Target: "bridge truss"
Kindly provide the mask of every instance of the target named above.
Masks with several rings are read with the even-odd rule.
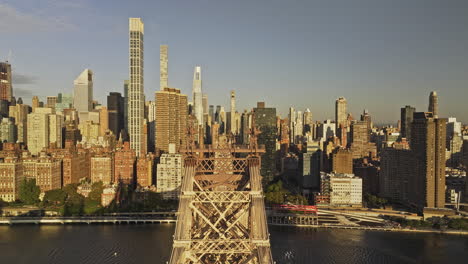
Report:
[[[190,149],[184,161],[184,169],[178,213],[178,219],[175,232],[170,264],[209,264],[213,263],[262,264],[273,263],[270,246],[261,181],[259,153],[265,151],[255,147],[232,146],[220,148],[206,148]]]

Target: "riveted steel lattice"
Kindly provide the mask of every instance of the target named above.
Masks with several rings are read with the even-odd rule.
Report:
[[[185,159],[184,176],[181,190],[178,220],[174,237],[174,243],[170,263],[175,264],[197,263],[204,264],[219,263],[258,264],[273,263],[271,253],[261,183],[261,176],[259,171],[260,161],[258,153],[261,149],[256,146],[254,152],[249,149],[237,147],[220,149],[192,149]]]

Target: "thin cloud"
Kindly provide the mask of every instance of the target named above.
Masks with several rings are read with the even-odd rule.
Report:
[[[59,17],[52,17],[43,15],[39,15],[34,13],[28,13],[18,10],[18,9],[6,4],[0,4],[0,33],[19,33],[40,32],[46,32],[67,31],[76,29],[75,26],[64,19]]]
[[[31,98],[33,96],[33,92],[31,90],[22,88],[18,88],[14,87],[13,90],[14,96],[18,99],[19,97],[24,98]]]
[[[34,84],[36,83],[38,79],[37,77],[28,75],[14,73],[12,77],[13,77],[13,81],[12,79],[13,85],[25,85]]]

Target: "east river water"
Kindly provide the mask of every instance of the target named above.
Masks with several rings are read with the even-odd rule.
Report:
[[[4,264],[15,263],[58,263],[62,264],[75,263],[166,263],[170,255],[174,225],[165,224],[157,225],[36,225],[0,226],[0,263]],[[302,263],[452,263],[468,263],[468,237],[464,236],[423,233],[406,233],[332,229],[334,230],[279,227],[270,227],[272,253],[277,264]]]

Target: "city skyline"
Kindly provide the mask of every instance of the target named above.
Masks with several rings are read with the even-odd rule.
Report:
[[[468,77],[468,3],[451,1],[447,5],[435,0],[390,1],[350,0],[256,0],[252,1],[178,0],[166,1],[134,0],[0,0],[0,207],[0,237],[7,254],[0,254],[0,262],[11,263],[20,258],[27,262],[122,262],[181,264],[240,263],[244,264],[381,262],[454,263],[464,260],[465,244],[444,236],[468,236],[468,109],[466,105]],[[142,236],[119,238],[118,234],[151,233],[159,239],[154,243]],[[71,226],[63,234],[48,225]],[[370,238],[371,233],[392,233],[396,236]],[[116,226],[94,232],[92,224]],[[18,225],[34,225],[34,230],[21,227],[21,233],[15,234]],[[88,249],[89,243],[99,245],[99,250]],[[339,243],[322,235],[332,233]],[[49,239],[51,231],[60,243]],[[153,247],[149,251],[133,244]],[[355,237],[365,235],[358,244]]]
[[[1,27],[0,32],[14,35],[0,44],[0,57],[9,58],[13,68],[13,89],[16,97],[22,97],[28,104],[34,94],[43,98],[58,92],[71,93],[75,76],[87,67],[95,72],[95,98],[104,105],[107,92],[122,92],[122,81],[128,78],[128,40],[126,20],[132,16],[142,17],[146,25],[146,70],[145,93],[148,100],[159,88],[159,46],[165,44],[172,48],[168,72],[171,87],[180,88],[182,93],[190,94],[193,66],[200,65],[204,70],[204,92],[209,95],[209,104],[229,107],[229,92],[235,89],[238,100],[238,111],[254,108],[256,101],[266,101],[268,105],[275,106],[283,118],[287,115],[287,109],[292,106],[299,110],[310,108],[315,120],[333,119],[334,108],[330,106],[336,98],[343,96],[348,100],[348,108],[355,118],[364,108],[369,110],[375,123],[396,123],[400,114],[399,109],[407,105],[415,106],[417,111],[427,110],[427,96],[419,96],[436,90],[440,98],[440,117],[454,116],[467,124],[467,113],[462,100],[467,94],[465,73],[468,68],[463,48],[468,41],[464,35],[467,5],[462,3],[441,6],[433,1],[424,1],[425,7],[419,7],[416,2],[408,5],[398,1],[392,9],[384,3],[365,6],[373,11],[371,15],[363,15],[360,11],[338,4],[303,4],[285,9],[285,15],[279,12],[287,3],[274,2],[267,6],[254,2],[249,12],[234,4],[221,4],[208,1],[193,3],[183,1],[179,3],[200,11],[195,18],[192,14],[180,21],[166,20],[178,9],[172,4],[145,3],[145,8],[132,8],[125,11],[125,3],[117,2],[114,10],[104,11],[105,0],[96,5],[88,1],[28,1],[8,1],[0,6],[0,12],[12,27]],[[233,11],[223,17],[224,12],[233,8],[241,11],[243,22],[234,20]],[[78,11],[87,11],[87,21],[76,20]],[[41,67],[40,62],[47,59],[52,67]],[[37,48],[27,44],[32,40],[37,43]],[[219,25],[213,25],[214,18],[220,21]],[[92,41],[82,42],[83,35]],[[194,41],[181,41],[192,37]],[[45,47],[42,53],[35,50]],[[377,22],[372,25],[365,24],[371,21]],[[53,48],[56,56],[49,54]],[[283,100],[287,90],[288,100]]]

